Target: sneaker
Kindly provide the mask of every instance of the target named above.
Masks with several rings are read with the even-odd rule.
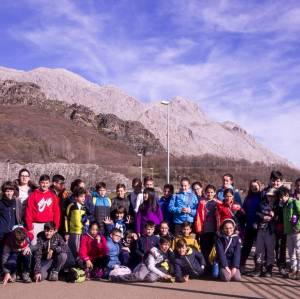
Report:
[[[50,281],[58,281],[58,272],[56,271],[51,271],[48,279]]]
[[[11,273],[10,276],[11,276],[11,280],[8,282],[12,283],[15,283],[17,279],[17,277],[16,273]]]
[[[25,283],[31,283],[32,281],[28,272],[24,272],[23,274],[22,272],[22,281]]]
[[[291,279],[295,280],[297,277],[297,271],[292,271],[288,274],[288,278]]]
[[[280,274],[284,277],[282,278],[287,278],[288,277],[288,273],[285,268],[280,268],[279,270]]]

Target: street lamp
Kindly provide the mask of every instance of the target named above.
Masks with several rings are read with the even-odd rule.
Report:
[[[161,101],[161,104],[167,106],[167,183],[171,182],[170,181],[170,156],[169,139],[169,107],[170,101]]]
[[[141,177],[141,181],[143,181],[143,154],[141,153],[139,153],[136,155],[140,157],[140,164],[141,174],[140,172]]]
[[[150,171],[151,169],[152,179],[154,175],[154,168],[152,167],[151,166]]]

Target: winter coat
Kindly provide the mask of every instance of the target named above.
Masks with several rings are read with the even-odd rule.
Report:
[[[66,233],[81,234],[86,230],[89,224],[89,221],[87,217],[87,210],[84,204],[79,208],[77,203],[71,203],[68,207],[66,212],[65,223],[65,231]]]
[[[169,212],[173,214],[173,223],[177,224],[181,224],[184,222],[188,222],[193,223],[197,208],[198,202],[197,196],[193,193],[191,189],[189,191],[185,192],[181,191],[181,192],[175,194],[170,201],[169,206]],[[184,208],[188,208],[192,209],[190,213],[183,213],[181,210]]]
[[[186,255],[182,256],[178,255],[175,261],[175,273],[176,281],[180,282],[184,282],[183,276],[188,275],[192,278],[199,278],[199,276],[203,274],[205,265],[205,260],[201,252],[198,252],[189,247],[188,248]]]
[[[116,265],[120,265],[121,264],[119,259],[120,249],[120,244],[115,242],[109,237],[107,239],[107,246],[108,250],[109,262],[107,266],[109,269],[113,269]]]
[[[34,256],[35,258],[35,263],[34,272],[36,273],[40,273],[41,271],[41,261],[47,259],[47,255],[50,249],[53,250],[53,257],[62,253],[66,253],[70,252],[68,246],[63,239],[58,233],[55,233],[51,239],[47,239],[45,235],[44,230],[37,235],[37,249]]]
[[[246,230],[253,229],[257,221],[257,213],[261,199],[261,192],[260,192],[249,195],[245,199],[243,205],[243,209],[245,213],[246,223]]]
[[[28,199],[26,208],[25,215],[26,224],[29,230],[33,230],[33,222],[42,223],[53,221],[58,229],[60,225],[60,220],[61,214],[60,209],[59,200],[57,196],[53,194],[53,192],[49,190],[45,192],[41,191],[40,189],[36,189],[35,191],[31,193]]]
[[[155,225],[159,225],[163,219],[162,211],[161,210],[159,205],[157,205],[157,209],[155,212],[153,211],[149,208],[144,213],[140,208],[136,216],[136,232],[140,234],[141,234],[144,228],[145,223],[148,221],[153,221]]]
[[[159,200],[159,202],[158,203],[161,209],[163,215],[163,219],[169,223],[170,224],[174,223],[173,222],[173,214],[169,212],[169,205],[172,198],[172,196],[171,196],[167,198],[166,199],[163,195]]]
[[[264,216],[271,216],[271,212],[273,211],[273,207],[266,198],[263,198],[260,202],[258,209],[257,216],[258,229],[264,230],[268,230],[270,234],[274,233],[275,232],[275,228],[274,217],[270,217],[272,218],[268,221],[264,220]]]
[[[132,206],[130,200],[127,198],[129,197],[121,198],[117,197],[112,199],[110,213],[111,211],[111,217],[114,218],[116,211],[119,207],[124,207],[125,209],[125,214],[129,214],[133,216],[134,214]]]
[[[154,247],[158,248],[159,246],[159,237],[158,237],[154,235],[150,236],[143,235],[136,241],[135,242],[136,248],[135,253],[139,261],[143,261],[144,258],[147,253],[149,253],[150,249]]]
[[[176,237],[174,242],[173,244],[173,248],[175,251],[175,246],[177,241],[181,239],[184,239],[186,242],[188,247],[190,247],[199,252],[200,250],[200,248],[196,238],[196,235],[193,233],[192,233],[188,236],[180,236]]]
[[[80,244],[79,255],[80,259],[85,260],[83,261],[91,260],[91,261],[97,258],[107,256],[108,252],[107,242],[104,236],[100,236],[100,242],[98,242],[96,238],[92,237],[90,234],[86,233],[81,238]]]
[[[238,222],[238,220],[242,212],[241,207],[241,206],[237,204],[233,204],[230,206],[229,206],[223,202],[218,202],[217,205],[216,216],[217,222],[217,226],[219,229],[225,219],[233,219],[237,224]]]
[[[3,239],[4,235],[12,230],[13,226],[17,224],[16,215],[16,200],[14,199],[8,200],[10,199],[2,198],[0,201],[0,240]]]
[[[221,234],[217,237],[215,247],[216,245],[217,260],[220,265],[221,268],[229,267],[230,268],[239,268],[240,266],[241,250],[241,241],[240,237],[236,234],[234,234],[231,236],[227,236],[223,234]]]

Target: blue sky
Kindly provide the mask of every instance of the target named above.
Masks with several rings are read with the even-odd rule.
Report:
[[[58,1],[24,0],[14,1],[2,0],[0,10],[1,45],[0,50],[0,65],[18,69],[29,70],[40,66],[65,68],[75,72],[96,83],[117,85],[128,93],[143,101],[167,99],[180,95],[199,103],[200,107],[213,118],[219,121],[230,120],[238,123],[270,149],[300,166],[299,144],[300,140],[300,1],[253,1],[139,0],[126,1],[108,0],[62,0]]]

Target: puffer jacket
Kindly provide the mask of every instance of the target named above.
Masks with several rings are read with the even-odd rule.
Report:
[[[181,224],[184,222],[188,222],[193,223],[197,208],[198,202],[197,196],[193,193],[191,189],[189,191],[185,192],[181,191],[181,192],[175,194],[170,201],[169,206],[169,212],[173,214],[173,223],[177,224]],[[188,213],[184,213],[180,211],[184,208],[190,208],[192,212]]]
[[[116,265],[120,265],[121,264],[119,259],[120,249],[120,244],[115,242],[109,237],[107,239],[107,246],[108,250],[109,262],[107,266],[109,269],[113,269]]]
[[[203,274],[205,265],[205,260],[201,252],[198,252],[189,247],[188,248],[186,255],[182,256],[178,255],[175,261],[175,273],[176,281],[180,282],[184,282],[183,276],[188,275],[192,278],[199,278],[199,276]]]

